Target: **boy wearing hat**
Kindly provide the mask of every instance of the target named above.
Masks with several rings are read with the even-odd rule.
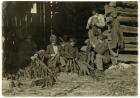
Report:
[[[51,78],[48,80],[52,82],[49,83],[51,83],[51,87],[56,81],[58,71],[59,73],[60,71],[60,51],[59,53],[60,48],[57,44],[57,39],[55,35],[53,34],[51,34],[50,39],[50,45],[48,45],[46,50],[45,57],[47,60],[47,64],[50,71],[51,69],[51,74],[47,77]]]
[[[50,42],[51,44],[47,46],[46,55],[47,58],[55,57],[59,52],[58,51],[58,46],[56,44],[56,36],[55,35],[51,35],[50,38]]]

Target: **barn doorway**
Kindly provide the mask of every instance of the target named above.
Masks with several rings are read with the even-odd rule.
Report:
[[[19,68],[23,66],[23,65],[19,63],[19,58],[18,53],[22,51],[18,48],[20,47],[21,49],[21,42],[24,42],[27,37],[30,36],[37,46],[37,50],[44,49],[46,49],[46,47],[49,43],[49,38],[52,32],[58,37],[61,37],[65,35],[76,38],[78,42],[77,41],[77,46],[80,48],[83,44],[84,41],[87,37],[87,32],[85,28],[87,21],[87,20],[91,15],[91,10],[95,10],[102,13],[104,12],[104,2],[34,2],[26,2],[12,1],[10,2],[3,2],[3,39],[4,37],[3,48],[4,52],[3,57],[3,67],[6,72],[16,72]],[[21,60],[24,62],[24,59]],[[27,50],[24,51],[28,51],[28,47]],[[28,55],[28,59],[30,59],[29,57]]]

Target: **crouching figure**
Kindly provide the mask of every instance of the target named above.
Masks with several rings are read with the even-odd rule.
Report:
[[[95,57],[95,63],[97,71],[98,72],[101,74],[103,74],[103,72],[105,68],[106,67],[107,67],[111,60],[111,57],[109,48],[107,40],[107,36],[106,36],[102,34],[99,36],[99,40],[98,43],[95,47],[96,56]]]

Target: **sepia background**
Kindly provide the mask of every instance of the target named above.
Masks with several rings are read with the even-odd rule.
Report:
[[[3,77],[6,77],[9,72],[13,74],[17,72],[21,68],[25,68],[30,60],[30,57],[35,53],[29,53],[29,55],[23,54],[31,47],[25,47],[24,43],[26,39],[30,36],[32,40],[36,45],[36,50],[46,49],[46,47],[49,43],[49,38],[52,32],[57,36],[61,36],[68,35],[78,39],[77,45],[79,49],[84,44],[84,40],[88,38],[86,27],[87,21],[91,15],[91,11],[94,10],[101,14],[105,14],[105,5],[109,4],[106,2],[50,2],[32,1],[28,2],[14,1],[5,1],[2,5],[2,25],[3,47]],[[137,95],[137,68],[138,40],[137,42],[138,34],[138,29],[137,31],[138,23],[138,2],[117,2],[117,6],[116,8],[118,16],[117,16],[121,25],[120,29],[124,36],[125,45],[125,49],[120,52],[119,58],[118,58],[122,65],[119,66],[124,66],[123,71],[122,71],[121,67],[116,71],[112,70],[107,70],[107,75],[106,79],[100,82],[96,82],[92,83],[92,81],[89,76],[83,77],[79,77],[75,74],[67,76],[64,72],[59,78],[67,82],[62,85],[59,82],[60,87],[56,84],[56,88],[48,89],[48,93],[41,89],[34,90],[28,88],[29,91],[27,92],[22,89],[24,91],[17,91],[17,95],[23,95],[21,96],[28,95],[50,96],[73,95],[98,95],[96,96],[105,95],[120,95],[118,96],[127,95]],[[72,92],[73,91],[62,90],[64,88],[68,89],[75,88],[76,86],[78,89]],[[4,85],[3,90],[4,94],[7,95],[7,89]],[[82,80],[85,84],[80,84]],[[109,83],[105,80],[110,80]],[[92,88],[95,88],[92,93]],[[74,81],[69,83],[68,81]],[[113,78],[116,76],[118,78]],[[75,78],[77,81],[75,82]],[[63,91],[63,93],[59,92]],[[77,87],[81,86],[80,88]],[[69,77],[69,79],[66,78]],[[53,92],[53,94],[50,93]],[[2,84],[5,85],[7,84]]]

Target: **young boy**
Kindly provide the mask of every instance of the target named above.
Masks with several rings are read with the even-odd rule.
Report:
[[[74,72],[78,72],[78,65],[77,67],[76,63],[78,56],[78,49],[79,48],[75,47],[76,41],[74,38],[70,38],[68,46],[66,48],[66,55],[68,62],[67,61],[66,71]]]
[[[99,41],[97,45],[95,47],[96,56],[95,57],[95,64],[98,72],[101,73],[104,71],[104,67],[106,66],[103,66],[107,64],[111,62],[110,61],[111,58],[110,53],[107,40],[107,36],[106,36],[102,34],[99,36]]]

